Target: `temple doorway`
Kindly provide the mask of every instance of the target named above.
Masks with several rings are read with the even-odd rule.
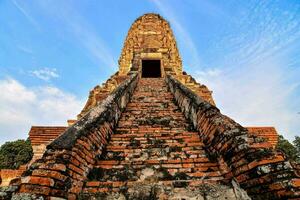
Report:
[[[142,78],[157,78],[161,77],[161,64],[160,60],[142,60]]]

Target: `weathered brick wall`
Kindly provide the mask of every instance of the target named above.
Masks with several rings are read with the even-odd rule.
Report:
[[[31,165],[30,169],[26,171],[21,180],[21,184],[17,194],[14,196],[21,196],[27,193],[48,197],[61,197],[71,199],[75,199],[77,194],[82,190],[83,183],[89,171],[95,163],[95,159],[100,156],[104,147],[107,143],[119,118],[121,113],[126,106],[136,86],[138,79],[138,75],[132,75],[129,79],[125,81],[117,88],[99,105],[95,107],[73,125],[67,129],[64,133],[47,146],[47,149],[42,158]]]
[[[107,96],[125,80],[129,78],[128,77],[127,74],[123,75],[119,75],[119,72],[118,72],[113,75],[104,83],[100,86],[101,85],[98,85],[91,90],[89,94],[89,96],[85,105],[79,115],[78,113],[77,119],[79,119],[92,109],[94,107],[101,103],[101,101],[102,101],[107,98]]]
[[[273,127],[246,127],[250,134],[258,136],[264,139],[268,142],[272,144],[273,148],[276,148],[276,146],[278,142],[278,134],[275,128]]]
[[[11,169],[4,169],[0,170],[1,186],[0,184],[1,188],[3,186],[8,186],[11,182],[14,179],[21,176],[22,174],[25,170],[25,166],[21,166],[20,168],[15,170]]]
[[[251,137],[248,133],[247,129],[243,127],[228,117],[220,113],[219,109],[209,103],[198,96],[170,75],[165,78],[172,93],[173,93],[178,104],[184,113],[186,117],[192,121],[193,125],[199,132],[200,136],[205,144],[210,157],[219,159],[220,163],[223,162],[222,167],[223,174],[229,179],[234,179],[247,191],[249,195],[255,199],[284,199],[300,197],[300,179],[295,170],[290,163],[282,153],[274,151],[271,144],[267,142],[262,142],[256,137]]]
[[[182,73],[182,74],[174,76],[175,78],[191,90],[203,99],[210,103],[210,104],[215,105],[214,99],[213,99],[212,95],[212,91],[209,90],[206,85],[198,83],[191,75],[189,75],[185,72]]]
[[[31,160],[31,161],[26,164],[28,166],[38,159],[40,159],[44,153],[46,149],[46,146],[52,141],[65,131],[67,127],[59,126],[32,126],[29,132],[29,138],[32,146],[33,152],[33,156]]]

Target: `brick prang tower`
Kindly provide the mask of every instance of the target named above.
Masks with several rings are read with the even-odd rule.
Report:
[[[212,93],[205,85],[197,83],[194,78],[183,71],[181,58],[169,23],[159,15],[150,13],[140,17],[132,24],[125,41],[119,61],[119,70],[101,86],[97,86],[91,91],[86,104],[75,120],[69,120],[69,127],[33,127],[29,136],[34,142],[34,157],[21,177],[11,182],[15,189],[10,195],[15,199],[35,199],[39,198],[50,199],[156,199],[162,200],[173,199],[300,199],[300,186],[299,171],[297,165],[289,161],[285,155],[274,148],[277,143],[277,133],[273,127],[251,127],[245,128],[220,112],[212,97]]]

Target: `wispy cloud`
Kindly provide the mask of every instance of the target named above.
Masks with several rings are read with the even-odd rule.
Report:
[[[300,40],[300,21],[298,8],[285,11],[276,4],[264,1],[259,1],[253,6],[244,11],[242,16],[235,16],[240,18],[236,27],[231,26],[229,30],[215,40],[214,53],[223,57],[215,58],[218,62],[211,64],[219,68],[208,68],[204,70],[199,70],[196,75],[198,81],[207,84],[209,88],[213,90],[216,102],[223,112],[242,124],[246,126],[275,126],[279,132],[289,139],[292,140],[295,135],[299,135],[300,125],[300,117],[297,113],[299,109],[300,95],[300,81],[299,77],[300,71],[300,58],[296,56],[289,57],[290,53],[298,49],[296,45]]]
[[[59,76],[57,72],[57,69],[55,68],[46,68],[46,67],[41,69],[30,71],[30,74],[40,79],[45,81],[49,81],[49,80],[54,78],[58,78]]]
[[[70,34],[76,38],[76,43],[80,44],[87,50],[87,54],[93,57],[99,66],[106,68],[111,68],[116,69],[117,63],[111,53],[110,50],[102,39],[100,35],[96,33],[83,16],[77,9],[73,8],[71,3],[60,2],[60,4],[53,4],[53,2],[45,0],[37,2],[40,7],[39,7],[43,13],[41,14],[48,14],[49,18],[58,20],[57,22],[61,23],[61,28],[64,32],[61,34],[67,37],[65,33]],[[40,30],[40,27],[36,20],[29,14],[30,12],[16,0],[12,0],[12,2],[19,11],[25,16],[27,20],[39,30]],[[26,2],[22,1],[25,6]],[[67,38],[72,38],[71,36]],[[105,64],[106,66],[102,65]]]
[[[230,24],[228,31],[214,40],[215,42],[214,47],[210,49],[216,54],[225,54],[224,57],[223,65],[231,65],[234,69],[234,67],[246,65],[250,63],[259,63],[261,60],[276,56],[279,54],[284,54],[295,42],[300,39],[300,21],[299,6],[287,11],[281,10],[276,3],[268,1],[257,1],[257,3],[249,4],[249,8],[242,13],[244,14],[237,16],[240,20],[236,20],[234,25]]]
[[[262,61],[259,65],[249,66],[245,69],[236,71],[233,73],[229,71],[208,72],[204,71],[196,72],[195,76],[199,82],[204,83],[214,92],[213,95],[218,106],[224,114],[228,115],[244,126],[275,126],[279,132],[281,134],[285,135],[288,139],[292,140],[294,136],[299,134],[300,124],[300,117],[291,102],[291,98],[296,91],[300,86],[300,82],[291,84],[284,83],[284,74],[280,66],[279,61],[275,60]],[[292,101],[300,102],[300,98],[296,96]]]
[[[192,38],[181,23],[179,22],[178,18],[170,5],[167,4],[166,1],[158,0],[154,0],[150,2],[153,2],[160,11],[162,14],[162,15],[166,17],[166,21],[167,20],[171,22],[171,26],[174,27],[175,31],[179,34],[177,38],[182,40],[183,42],[184,40],[184,44],[186,47],[187,51],[190,51],[191,59],[192,57],[191,64],[192,65],[198,67],[202,64],[201,63],[198,51],[194,43]]]
[[[39,25],[36,21],[21,5],[22,4],[19,4],[17,0],[11,0],[14,5],[25,17],[37,30],[40,30],[40,26]]]
[[[2,143],[20,138],[26,138],[29,130],[32,125],[66,125],[66,120],[75,118],[75,117],[79,112],[83,105],[83,101],[79,99],[72,94],[63,91],[58,88],[49,86],[37,87],[27,87],[18,81],[12,78],[0,79],[0,90],[2,94],[0,97],[0,144]]]
[[[27,54],[33,54],[33,52],[30,48],[20,45],[16,47],[18,48],[18,49],[23,52]]]
[[[111,53],[110,50],[99,34],[91,27],[89,23],[80,13],[77,9],[73,8],[71,3],[65,4],[67,3],[60,2],[60,4],[54,4],[48,1],[42,1],[38,3],[40,3],[41,7],[45,13],[47,13],[49,17],[54,18],[59,20],[59,23],[61,23],[65,34],[70,34],[76,38],[76,43],[80,44],[87,50],[87,54],[92,56],[97,63],[102,67],[107,68],[111,68],[116,69],[117,63]],[[104,63],[107,66],[103,66]]]
[[[196,75],[197,75],[199,79],[206,82],[205,80],[209,77],[209,78],[213,77],[217,77],[223,72],[219,69],[217,68],[208,68],[210,69],[199,71],[201,70],[196,71]]]

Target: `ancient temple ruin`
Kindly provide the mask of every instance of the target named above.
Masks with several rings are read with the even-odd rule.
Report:
[[[194,78],[183,71],[181,58],[169,23],[158,14],[145,14],[137,19],[132,25],[125,40],[119,62],[119,71],[110,77],[103,85],[95,87],[90,93],[86,104],[75,120],[68,120],[69,127],[32,127],[29,134],[34,152],[33,160],[20,173],[9,176],[9,172],[1,171],[2,179],[13,188],[7,195],[12,195],[14,199],[43,197],[45,199],[158,199],[162,200],[173,199],[291,199],[300,198],[300,185],[299,172],[283,153],[275,150],[278,135],[273,127],[243,127],[230,118],[222,114],[214,102],[211,91],[204,85],[196,82]]]

